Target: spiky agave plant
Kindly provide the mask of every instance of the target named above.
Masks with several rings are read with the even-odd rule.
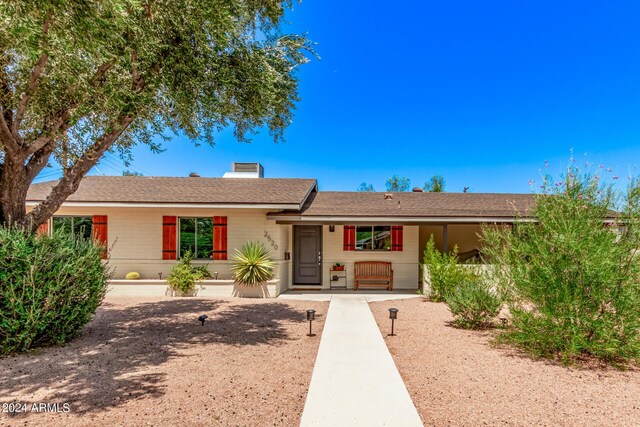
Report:
[[[261,242],[250,241],[243,244],[242,249],[236,249],[233,258],[234,263],[231,268],[237,283],[248,286],[255,286],[260,285],[273,278],[274,273],[273,270],[275,264],[270,258],[269,252]]]

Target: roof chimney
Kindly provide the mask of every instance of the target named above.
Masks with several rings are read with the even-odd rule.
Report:
[[[200,177],[200,175],[199,174],[195,172],[191,172],[189,175],[189,177]]]
[[[412,191],[413,192],[423,192],[423,189],[419,187],[414,187]]]
[[[247,163],[237,162],[232,162],[232,171],[224,173],[223,178],[264,178],[264,170],[261,164],[256,162]]]

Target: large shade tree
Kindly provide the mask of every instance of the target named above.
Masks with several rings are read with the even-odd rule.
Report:
[[[289,1],[250,0],[0,0],[0,224],[10,224],[32,231],[49,218],[78,187],[81,180],[107,151],[115,151],[126,159],[135,143],[148,144],[152,150],[159,150],[157,136],[167,132],[182,132],[195,141],[204,140],[212,144],[214,134],[222,128],[232,127],[239,141],[246,141],[254,130],[266,128],[277,141],[291,120],[297,97],[296,67],[305,62],[310,43],[302,36],[282,34],[281,25],[285,12],[291,5]],[[53,159],[61,166],[62,176],[43,202],[27,214],[25,206],[27,190],[34,179]]]

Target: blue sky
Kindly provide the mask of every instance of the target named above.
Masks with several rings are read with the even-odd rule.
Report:
[[[219,135],[216,146],[195,147],[181,136],[166,144],[167,151],[156,156],[143,146],[136,148],[133,168],[147,175],[185,176],[192,170],[209,177],[220,177],[233,161],[261,161],[267,177],[316,177],[322,190],[355,190],[363,180],[383,191],[385,178],[396,173],[411,178],[412,184],[421,186],[434,173],[445,176],[448,191],[461,191],[465,185],[475,192],[530,192],[529,180],[538,178],[546,159],[554,172],[566,165],[571,149],[577,158],[610,167],[622,177],[640,173],[640,28],[636,23],[640,12],[640,1],[471,1],[357,2],[306,0],[288,15],[288,32],[306,32],[316,43],[320,57],[301,69],[300,101],[294,122],[286,132],[287,143],[274,144],[265,132],[255,136],[251,144],[237,143],[227,131]],[[119,174],[123,168],[114,154],[91,173]]]

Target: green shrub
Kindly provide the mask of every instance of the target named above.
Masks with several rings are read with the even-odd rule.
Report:
[[[501,278],[500,282],[509,292],[509,306],[512,317],[512,327],[503,334],[502,339],[515,344],[536,356],[557,357],[567,362],[587,355],[611,362],[640,361],[640,263],[637,256],[640,243],[639,187],[634,180],[626,196],[615,190],[613,186],[601,183],[599,177],[581,173],[571,166],[561,182],[553,183],[549,177],[545,180],[543,193],[536,196],[536,204],[531,213],[538,219],[537,223],[518,222],[514,228],[488,229],[483,230],[483,240]]]
[[[263,284],[273,278],[274,272],[273,270],[274,264],[270,257],[269,252],[262,243],[249,241],[245,243],[240,250],[236,249],[233,259],[234,263],[231,268],[237,283],[249,286],[255,286]]]
[[[126,280],[140,280],[141,277],[139,273],[135,272],[130,272],[125,276]]]
[[[440,252],[436,247],[432,235],[424,250],[423,265],[427,267],[430,281],[430,289],[426,291],[426,295],[431,301],[440,302],[445,301],[454,288],[468,278],[469,271],[458,264],[457,246],[449,253]]]
[[[482,277],[474,273],[470,272],[467,279],[451,290],[446,301],[455,319],[454,321],[457,326],[467,329],[477,329],[490,325],[492,319],[496,317],[502,306],[502,301],[498,296],[483,279]]]
[[[206,267],[207,266],[195,266],[192,264],[193,254],[188,250],[180,259],[176,265],[172,268],[167,279],[168,284],[172,290],[181,294],[182,295],[190,295],[195,291],[197,282],[211,276]]]
[[[53,236],[29,234],[17,230],[0,227],[0,353],[22,352],[33,348],[55,344],[62,344],[76,336],[91,319],[104,297],[109,277],[108,267],[100,260],[104,247],[94,245],[91,240],[73,239],[56,232]]]
[[[202,280],[211,278],[212,276],[208,269],[206,265],[200,265],[198,266],[194,266],[193,268],[194,272],[201,278],[198,280]]]

